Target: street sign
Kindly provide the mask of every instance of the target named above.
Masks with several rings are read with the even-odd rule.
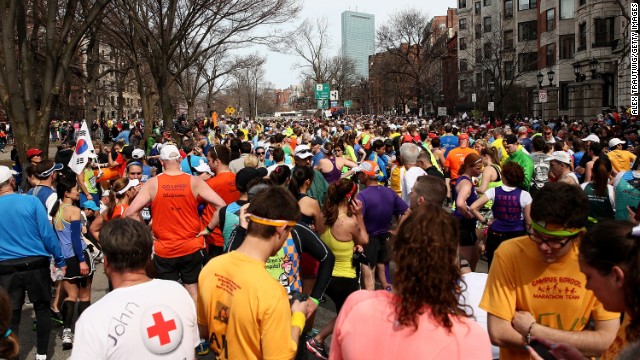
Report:
[[[538,92],[539,98],[539,102],[542,103],[546,103],[547,101],[547,91],[545,90],[539,90]]]
[[[323,83],[325,84],[316,84],[314,93],[315,99],[329,99],[330,97],[330,88],[328,83]]]
[[[474,102],[474,104],[477,100],[476,94],[474,92],[472,95],[472,102]]]
[[[337,107],[338,105],[338,101],[331,101],[331,107]]]
[[[330,100],[334,100],[335,101],[339,100],[339,94],[337,90],[334,90],[330,91]]]
[[[344,102],[344,107],[347,108],[351,108],[352,106],[352,100],[347,100],[345,101]]]
[[[489,102],[488,105],[488,111],[489,111],[493,112],[494,110],[494,102]]]
[[[446,116],[447,114],[447,108],[445,107],[438,107],[438,116]]]
[[[328,99],[318,99],[317,102],[317,109],[328,109],[329,107],[329,103]]]
[[[236,111],[236,110],[233,106],[229,106],[225,109],[225,113],[230,116],[234,115]]]

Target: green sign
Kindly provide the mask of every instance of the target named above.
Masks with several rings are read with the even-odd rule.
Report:
[[[329,108],[329,104],[328,99],[318,99],[317,102],[317,109],[322,109],[324,110]]]
[[[351,108],[352,106],[352,100],[347,100],[345,101],[344,102],[344,107],[347,108]]]
[[[322,84],[316,84],[314,93],[315,97],[315,99],[329,99],[330,97],[330,87],[328,83],[324,83]]]

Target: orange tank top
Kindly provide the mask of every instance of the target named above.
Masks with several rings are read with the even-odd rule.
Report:
[[[158,187],[157,193],[151,205],[151,210],[153,215],[152,230],[155,238],[154,253],[162,258],[173,258],[191,254],[205,247],[204,237],[195,237],[202,230],[197,210],[198,204],[190,186],[191,175],[185,173],[173,176],[164,174],[157,175]]]
[[[111,217],[110,218],[107,212],[105,212],[104,217],[106,221],[119,218],[123,216],[125,212],[129,205],[128,204],[124,204],[122,205],[118,205],[114,207]]]

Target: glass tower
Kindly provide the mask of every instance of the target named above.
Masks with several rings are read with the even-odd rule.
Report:
[[[363,77],[368,79],[368,59],[369,55],[373,55],[375,51],[375,15],[350,11],[344,11],[341,15],[342,56],[354,59],[356,71],[358,78]]]

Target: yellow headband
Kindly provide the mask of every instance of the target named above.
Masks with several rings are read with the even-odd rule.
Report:
[[[296,225],[296,221],[284,220],[277,220],[260,217],[254,215],[250,215],[250,220],[256,223],[269,226],[273,226],[277,227],[284,226],[294,226]]]
[[[532,221],[531,225],[534,230],[541,234],[546,235],[557,237],[569,237],[574,236],[580,233],[584,228],[572,228],[566,229],[559,226],[553,226],[553,225],[546,227],[541,225],[534,221]]]

